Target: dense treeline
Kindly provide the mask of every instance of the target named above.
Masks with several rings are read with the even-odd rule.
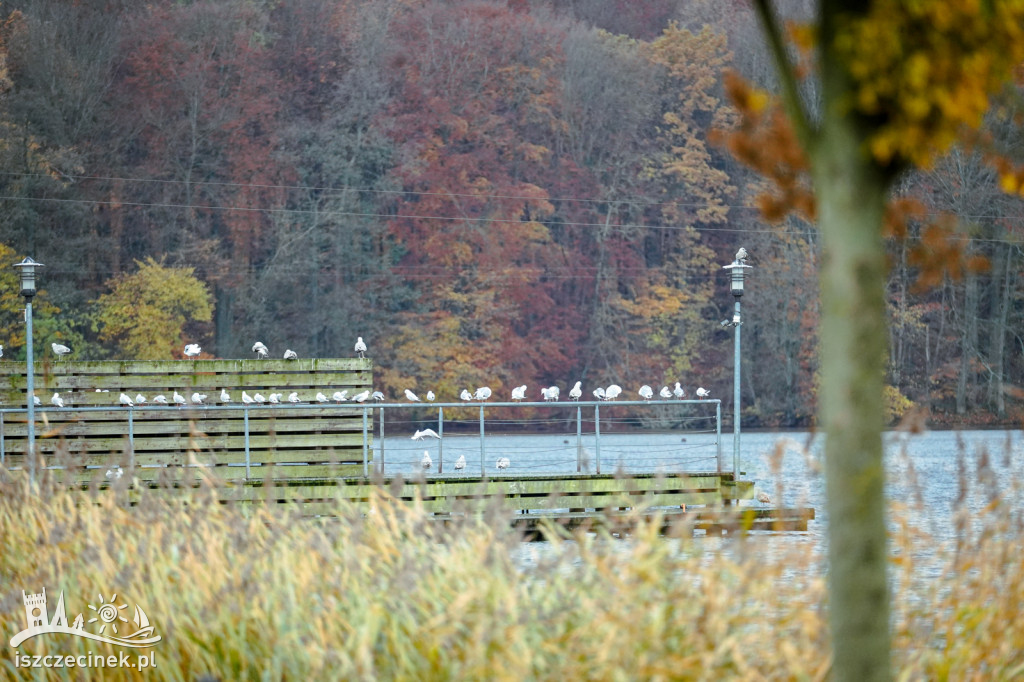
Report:
[[[212,294],[213,314],[197,302],[198,315],[162,315],[162,323],[220,357],[244,356],[255,339],[308,356],[349,355],[356,335],[366,338],[379,368],[377,383],[392,395],[417,385],[446,397],[485,381],[501,395],[515,385],[623,384],[700,383],[727,400],[731,378],[731,334],[718,325],[732,307],[723,266],[741,244],[753,254],[744,328],[744,399],[750,418],[764,424],[803,425],[813,420],[817,368],[816,232],[796,219],[769,225],[754,206],[763,186],[709,138],[734,122],[721,75],[730,67],[769,87],[772,77],[746,3],[698,1],[446,2],[439,0],[335,0],[154,2],[33,0],[5,2],[0,103],[0,243],[45,263],[37,339],[71,341],[79,358],[122,357],[168,347],[123,327],[127,315],[146,325],[145,305],[167,307],[178,295],[143,302],[129,295],[136,274],[149,290],[161,268],[201,280]],[[902,191],[927,208],[892,247],[890,380],[893,406],[927,405],[936,419],[1007,420],[1019,414],[1022,359],[1021,201],[1001,195],[996,178],[968,153],[961,152],[904,181]],[[918,264],[907,253],[929,215],[949,212],[989,269],[918,291]],[[2,331],[9,358],[24,342],[11,275],[4,278]],[[1007,150],[1021,145],[1020,128],[992,125],[991,135]],[[203,298],[177,275],[167,277],[176,289]]]

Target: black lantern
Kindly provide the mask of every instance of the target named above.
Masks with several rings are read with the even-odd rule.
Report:
[[[27,257],[22,261],[13,265],[19,270],[21,286],[20,294],[27,299],[31,300],[36,293],[36,283],[35,276],[37,267],[44,267],[44,265],[35,261],[30,257]]]

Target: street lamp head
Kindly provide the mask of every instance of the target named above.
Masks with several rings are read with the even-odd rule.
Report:
[[[722,268],[730,270],[731,280],[731,292],[736,298],[740,298],[744,292],[744,270],[753,267],[738,260]]]
[[[35,261],[31,257],[27,257],[22,261],[12,266],[19,270],[21,286],[20,294],[27,299],[31,299],[36,293],[36,283],[35,278],[36,272],[36,268],[45,266],[43,264]]]

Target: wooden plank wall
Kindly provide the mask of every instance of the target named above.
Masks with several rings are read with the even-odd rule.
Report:
[[[36,443],[42,466],[76,466],[83,481],[100,476],[114,464],[133,469],[131,475],[142,480],[159,480],[167,475],[168,469],[198,474],[197,468],[175,469],[196,464],[211,468],[216,477],[227,480],[246,478],[245,417],[243,410],[224,409],[219,397],[222,388],[228,390],[235,405],[240,405],[243,389],[250,395],[297,392],[303,404],[255,407],[249,410],[249,478],[261,480],[283,478],[313,478],[362,474],[363,450],[363,410],[352,403],[322,405],[314,402],[317,391],[329,395],[347,388],[349,397],[372,387],[372,362],[368,359],[348,359],[264,360],[226,360],[106,362],[49,361],[36,363],[35,390],[43,405],[36,408]],[[0,428],[5,465],[9,468],[25,465],[27,422],[25,413],[3,413]],[[4,409],[26,407],[25,363],[0,361],[0,400]],[[170,400],[175,390],[189,399],[194,392],[206,394],[208,405],[179,407],[138,406],[130,409],[117,404],[121,391],[134,398],[139,392],[149,400],[162,393]],[[49,401],[54,392],[59,392],[67,407],[98,407],[107,409],[81,411],[54,408]]]

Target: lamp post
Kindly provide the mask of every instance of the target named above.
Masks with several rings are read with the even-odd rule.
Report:
[[[26,452],[30,466],[30,484],[34,485],[35,480],[34,425],[34,369],[33,346],[32,313],[32,299],[36,293],[36,268],[44,266],[27,256],[24,260],[13,265],[19,270],[21,286],[20,294],[26,299],[25,317],[26,323],[26,338],[27,422],[27,443]]]
[[[741,379],[741,307],[740,300],[744,292],[744,270],[753,267],[746,264],[747,252],[742,248],[737,252],[735,261],[722,268],[730,271],[731,281],[731,292],[735,299],[733,316],[731,320],[723,321],[722,326],[734,328],[734,431],[733,458],[734,476],[738,478],[740,473],[739,466],[741,423],[741,399],[740,395]]]

